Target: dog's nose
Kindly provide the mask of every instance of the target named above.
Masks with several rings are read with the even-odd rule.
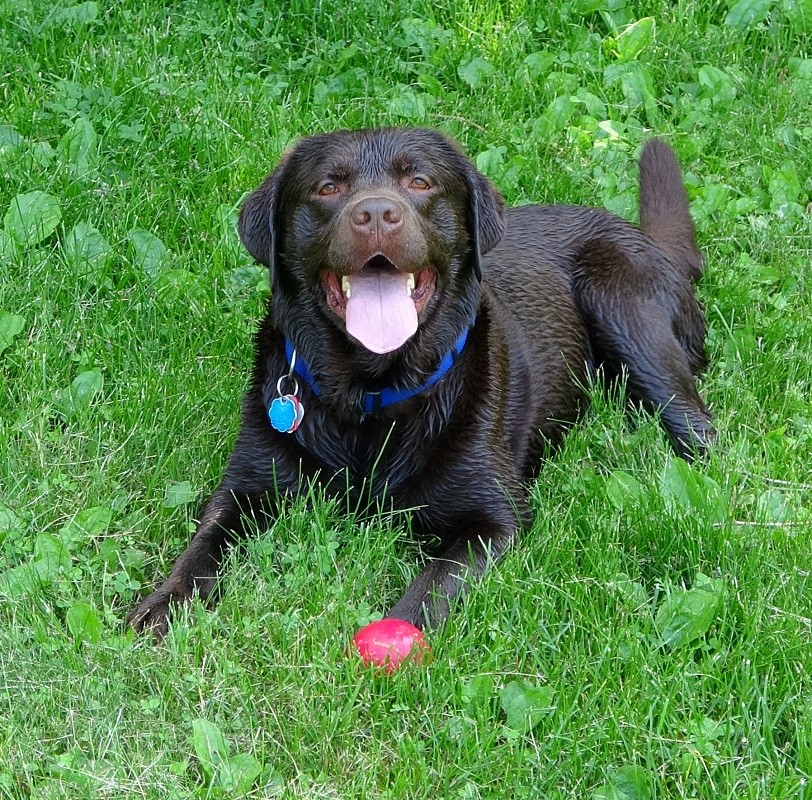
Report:
[[[381,197],[367,197],[357,203],[350,212],[350,221],[353,229],[357,232],[366,236],[380,236],[392,233],[403,225],[403,216],[398,204],[389,198]]]

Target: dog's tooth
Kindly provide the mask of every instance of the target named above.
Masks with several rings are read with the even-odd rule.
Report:
[[[415,287],[415,277],[413,273],[410,273],[407,280],[407,292],[410,297]]]
[[[343,276],[341,284],[343,293],[348,301],[351,296],[351,282],[348,276]]]

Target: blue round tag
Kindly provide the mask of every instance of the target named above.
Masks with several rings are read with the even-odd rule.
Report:
[[[297,410],[295,402],[286,396],[274,398],[271,404],[268,414],[270,422],[273,428],[280,432],[290,433],[294,428],[297,416]]]

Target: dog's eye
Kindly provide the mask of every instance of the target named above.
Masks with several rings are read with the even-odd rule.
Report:
[[[409,188],[421,190],[426,190],[431,188],[429,182],[424,178],[419,176],[415,176],[409,184]]]
[[[326,182],[319,187],[317,193],[322,196],[327,196],[335,194],[339,191],[337,185],[331,182]]]

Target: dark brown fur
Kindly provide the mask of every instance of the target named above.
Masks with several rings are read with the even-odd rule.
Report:
[[[246,533],[244,519],[274,518],[280,496],[295,494],[313,477],[341,492],[364,485],[399,509],[410,509],[414,531],[440,540],[440,549],[388,614],[420,626],[438,624],[447,616],[450,600],[494,558],[500,557],[529,518],[525,484],[536,474],[545,446],[556,444],[584,406],[583,387],[598,366],[610,377],[626,376],[630,399],[658,412],[677,454],[690,458],[712,435],[710,416],[695,388],[694,375],[703,367],[705,324],[690,281],[700,275],[701,261],[677,162],[665,142],[649,141],[641,155],[640,198],[642,230],[602,210],[581,207],[526,206],[505,211],[500,196],[451,141],[436,132],[419,128],[330,133],[301,141],[245,204],[240,217],[240,237],[253,256],[271,269],[273,290],[268,313],[257,333],[253,380],[243,404],[241,429],[222,482],[204,511],[196,535],[164,583],[128,617],[132,626],[165,634],[170,604],[210,595],[226,548]],[[435,292],[421,313],[418,331],[396,351],[376,356],[350,337],[328,304],[318,275],[327,268],[346,275],[371,255],[364,228],[347,208],[383,196],[402,220],[395,231],[380,233],[388,257],[408,272],[429,264],[437,274]],[[295,434],[278,433],[269,426],[262,394],[289,370],[282,343],[289,336],[322,390],[319,398],[304,384],[299,391],[307,413]],[[359,412],[359,398],[374,385],[420,386],[475,316],[467,345],[447,376],[420,395],[365,416]],[[416,192],[408,182],[416,172],[430,177],[432,193]],[[314,188],[329,177],[341,190],[325,199]]]

